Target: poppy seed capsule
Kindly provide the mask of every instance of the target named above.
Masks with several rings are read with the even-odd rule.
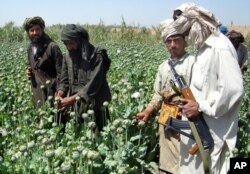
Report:
[[[17,161],[17,157],[16,156],[12,156],[11,159],[12,162],[16,162]]]
[[[141,127],[145,126],[146,122],[143,120],[141,120],[138,124],[139,127]]]
[[[48,100],[51,101],[53,98],[53,96],[48,96]]]
[[[232,151],[233,155],[237,155],[238,154],[238,150],[239,149],[236,148],[232,149]]]
[[[83,150],[82,153],[83,158],[87,157],[88,150]]]
[[[76,148],[78,152],[82,152],[84,149],[84,147],[80,145],[78,146],[76,147],[78,148]]]
[[[109,104],[108,100],[107,102],[106,100],[103,104],[104,107],[107,107]]]
[[[70,163],[71,162],[63,162],[61,166],[61,170],[64,172],[70,171],[72,167]]]
[[[91,160],[95,160],[99,158],[99,153],[95,151],[89,150],[87,154],[87,158]]]
[[[48,80],[46,81],[46,85],[48,85],[52,82],[49,80]]]
[[[80,99],[79,95],[78,97],[77,95],[75,99],[77,100],[75,101],[77,101],[81,100]]]
[[[46,150],[45,153],[45,157],[48,158],[52,158],[54,155],[55,154],[53,150]]]
[[[70,116],[73,117],[75,116],[75,112],[70,112]]]
[[[83,113],[82,116],[83,120],[84,119],[88,118],[88,114],[87,113]]]
[[[54,121],[52,124],[52,127],[56,127],[57,125],[56,121],[55,123]]]
[[[4,157],[0,156],[0,165],[3,161],[3,158]]]
[[[22,153],[23,152],[27,150],[27,149],[26,145],[21,145],[19,149]]]
[[[95,122],[89,122],[88,125],[89,130],[90,129],[94,129],[96,126]]]
[[[78,151],[74,151],[72,154],[72,158],[73,160],[77,160],[80,156],[80,153]]]
[[[93,110],[89,110],[86,112],[90,115],[93,115],[94,113],[94,111]]]
[[[35,145],[34,141],[30,141],[32,142],[28,142],[27,147],[27,149],[32,149]]]

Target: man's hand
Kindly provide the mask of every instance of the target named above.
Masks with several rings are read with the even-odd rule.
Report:
[[[199,107],[199,104],[197,102],[187,99],[181,99],[182,104],[178,106],[181,108],[182,108],[188,118],[192,118],[196,117],[200,115],[200,112],[198,111]]]
[[[61,110],[65,110],[65,109],[73,104],[74,104],[74,103],[76,100],[76,95],[72,95],[74,96],[64,97],[66,98],[60,98],[59,101],[59,109]]]
[[[64,92],[62,90],[58,90],[57,92],[56,90],[55,97],[58,97],[60,99],[64,97]]]
[[[137,113],[135,120],[138,124],[140,121],[145,121],[145,123],[147,123],[149,119],[149,115],[150,116],[148,112],[145,111]]]
[[[145,121],[145,123],[148,123],[150,116],[154,111],[154,108],[151,106],[149,106],[141,112],[137,113],[135,120],[138,124],[140,121]]]
[[[26,76],[28,79],[29,80],[30,80],[33,74],[32,69],[29,65],[26,69]]]

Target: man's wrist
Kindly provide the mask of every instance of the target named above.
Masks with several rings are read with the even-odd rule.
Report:
[[[197,111],[201,113],[202,111],[198,102],[196,102],[197,106]]]

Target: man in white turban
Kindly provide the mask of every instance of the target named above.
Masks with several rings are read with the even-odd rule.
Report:
[[[180,96],[176,93],[171,85],[171,80],[173,80],[170,68],[168,62],[170,60],[172,61],[177,72],[182,75],[188,83],[190,78],[191,68],[194,61],[194,57],[190,55],[185,51],[186,43],[184,35],[173,28],[172,29],[172,24],[173,20],[166,20],[161,23],[162,37],[165,44],[170,54],[170,58],[162,63],[158,68],[154,85],[154,94],[150,102],[146,108],[141,112],[137,114],[136,119],[138,121],[143,120],[147,122],[149,118],[153,113],[160,112],[162,117],[166,117],[173,114],[178,112],[169,113],[171,112],[166,113],[164,108],[170,108],[174,109],[177,107]],[[159,174],[171,173],[174,174],[179,174],[180,143],[179,134],[170,130],[165,131],[166,121],[162,122],[159,119],[159,144],[160,148],[159,169]],[[179,115],[173,115],[177,117]]]
[[[194,118],[202,114],[208,126],[214,142],[214,147],[209,153],[209,158],[210,162],[209,167],[210,173],[217,174],[226,174],[229,169],[229,158],[233,156],[231,152],[235,149],[236,144],[238,123],[238,112],[240,107],[240,103],[244,90],[242,77],[240,69],[237,63],[237,54],[231,43],[227,37],[219,31],[218,27],[220,23],[218,19],[209,11],[192,3],[185,3],[175,9],[173,18],[175,19],[172,25],[175,30],[181,33],[185,33],[188,44],[196,48],[197,52],[192,70],[190,87],[197,102],[192,101],[184,98],[182,108],[186,114],[187,118]],[[190,156],[188,150],[194,141],[184,136],[181,136],[180,161],[180,173],[191,174],[197,173],[201,174],[204,173],[200,152]],[[230,157],[225,156],[228,153]]]

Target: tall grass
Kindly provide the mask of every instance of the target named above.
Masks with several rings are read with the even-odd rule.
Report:
[[[123,19],[122,25],[118,26],[106,26],[103,21],[100,21],[98,25],[92,25],[86,24],[82,25],[89,33],[91,41],[95,43],[103,42],[107,41],[120,42],[127,42],[134,41],[142,43],[156,43],[161,42],[160,36],[160,32],[159,27],[148,28],[144,27],[136,26],[127,26]],[[4,26],[0,28],[0,42],[20,42],[28,40],[26,32],[22,27],[15,26],[13,22],[9,22]],[[58,24],[57,25],[47,26],[44,31],[51,36],[50,37],[56,41],[60,40],[60,34],[62,29],[64,25]]]

